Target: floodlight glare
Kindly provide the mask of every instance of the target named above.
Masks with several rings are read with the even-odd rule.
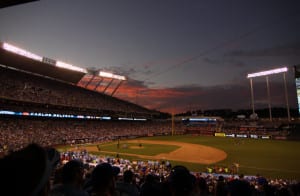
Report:
[[[104,77],[115,79],[122,80],[126,80],[125,76],[117,75],[111,73],[100,71],[99,74],[99,76]]]
[[[86,69],[71,65],[72,64],[68,64],[60,61],[57,61],[56,64],[57,67],[60,67],[65,68],[71,70],[77,71],[85,73],[87,73],[87,70]]]
[[[111,78],[113,74],[111,73],[100,71],[99,74],[100,75],[98,76],[107,77]]]
[[[283,68],[274,69],[260,72],[248,74],[247,77],[248,78],[252,78],[256,77],[265,76],[273,74],[281,73],[289,71],[288,70],[288,68],[287,67],[283,67]]]
[[[7,43],[3,43],[2,49],[3,47],[3,49],[25,57],[35,60],[40,61],[42,61],[43,57],[37,55],[25,50],[12,45]]]

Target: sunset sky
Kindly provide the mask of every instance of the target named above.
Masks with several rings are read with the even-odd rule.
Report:
[[[115,96],[141,105],[150,109],[154,109],[166,112],[181,112],[192,109],[250,109],[250,85],[246,75],[249,73],[286,66],[290,67],[287,76],[290,107],[296,107],[297,102],[292,66],[300,63],[300,1],[259,0],[246,1],[234,0],[219,1],[215,0],[122,0],[41,0],[34,2],[0,9],[0,41],[7,42],[30,51],[36,54],[63,61],[80,67],[104,70],[127,76],[128,80],[122,84]],[[280,74],[270,77],[271,99],[273,107],[280,106],[285,106],[283,78]],[[254,92],[256,108],[268,107],[267,102],[265,78],[256,78],[254,82]]]

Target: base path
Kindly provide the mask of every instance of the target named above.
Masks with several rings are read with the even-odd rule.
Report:
[[[132,143],[140,143],[168,145],[174,145],[179,146],[179,148],[169,153],[164,153],[153,156],[125,153],[118,153],[121,155],[128,155],[137,156],[141,158],[150,159],[158,159],[178,161],[194,163],[207,164],[211,164],[224,160],[227,156],[227,154],[223,151],[219,149],[207,146],[202,145],[171,141],[143,140],[129,140],[125,142]],[[86,146],[85,149],[89,151],[98,151],[98,149],[94,146]],[[106,151],[102,151],[100,152],[104,152]],[[113,153],[115,152],[111,152],[109,153]]]

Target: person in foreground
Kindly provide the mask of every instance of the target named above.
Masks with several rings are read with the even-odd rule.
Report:
[[[15,196],[47,196],[49,192],[50,184],[50,177],[54,169],[59,162],[60,158],[59,152],[52,148],[44,148],[37,144],[30,144],[24,148],[17,151],[11,153],[0,159],[0,195]]]
[[[79,160],[74,159],[66,163],[62,168],[61,174],[62,180],[62,182],[58,184],[55,184],[51,190],[49,196],[88,196],[88,192],[84,191],[82,187],[84,182],[84,167],[83,163]]]
[[[167,185],[168,183],[170,193],[168,193],[172,196],[189,196],[193,195],[195,186],[195,182],[196,180],[195,178],[185,166],[177,165],[172,168],[170,174],[167,179]]]
[[[90,187],[87,187],[86,191],[87,190],[91,196],[114,196],[118,195],[118,193],[115,186],[116,182],[116,178],[120,171],[120,168],[110,165],[112,164],[107,163],[103,163],[99,164],[93,169],[91,177],[89,184],[90,184]]]

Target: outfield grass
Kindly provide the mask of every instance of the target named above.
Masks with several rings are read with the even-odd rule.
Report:
[[[300,180],[300,142],[296,141],[281,141],[273,140],[251,139],[244,139],[198,136],[189,136],[186,135],[182,136],[169,136],[153,137],[139,138],[142,140],[159,140],[174,141],[198,144],[205,145],[221,149],[227,153],[228,155],[226,159],[210,166],[230,166],[234,163],[239,163],[240,165],[239,172],[248,175],[256,175],[258,173],[267,177],[277,178],[292,179]],[[131,148],[123,149],[116,149],[116,143],[109,145],[101,145],[101,150],[105,150],[107,146],[107,151],[111,151],[114,153],[105,153],[114,156],[119,152],[148,155],[156,155],[156,154],[169,152],[177,148],[176,146],[146,144],[142,144],[143,148],[136,150]],[[209,165],[170,161],[174,165],[180,164],[184,165],[192,171],[205,171],[205,168]],[[142,159],[135,156],[121,155],[122,158],[126,158],[132,160],[138,160]],[[128,144],[126,145],[139,145],[137,144]],[[95,152],[100,155],[104,153]],[[120,146],[125,142],[121,141]]]
[[[198,137],[190,136],[175,136],[171,137],[162,137],[144,138],[150,140],[170,140],[205,145],[215,147],[224,150],[228,155],[226,159],[215,164],[227,166],[232,165],[232,163],[240,163],[240,173],[256,175],[258,173],[266,176],[294,179],[300,180],[300,150],[300,141],[286,141],[254,139],[242,139],[230,138],[214,137],[196,136]],[[184,164],[189,166],[190,169],[195,169],[200,168],[204,169],[205,165],[194,165]]]

